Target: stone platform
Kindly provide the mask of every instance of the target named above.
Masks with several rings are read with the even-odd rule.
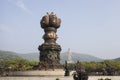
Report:
[[[55,79],[59,78],[59,80],[73,80],[73,78],[71,77],[65,77],[63,76],[59,77],[61,76],[57,76],[55,77],[56,76],[48,77],[41,77],[35,76],[37,77],[0,77],[0,80],[57,80]]]
[[[0,77],[0,80],[57,80],[55,79],[59,78],[59,80],[73,80],[73,77],[71,76],[66,77],[62,76],[57,76],[45,77],[41,77],[37,76],[35,77]],[[90,76],[89,75],[88,80],[97,80],[103,78],[103,79],[108,78],[112,80],[120,80],[120,76]]]
[[[120,80],[120,76],[89,76],[88,80],[97,80],[103,78],[101,79],[106,79],[107,78],[113,80]]]
[[[46,71],[42,70],[38,70],[28,71],[14,71],[9,73],[9,76],[64,76],[65,73],[66,72],[61,69],[62,70],[57,69],[59,70],[53,70],[55,71],[51,70],[47,71],[49,70]]]

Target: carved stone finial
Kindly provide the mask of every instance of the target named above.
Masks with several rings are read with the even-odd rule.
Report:
[[[47,12],[45,16],[44,15],[40,23],[42,28],[48,27],[52,27],[59,28],[61,23],[60,17],[59,19],[56,15],[56,13],[55,15],[52,11],[50,15],[48,12]]]

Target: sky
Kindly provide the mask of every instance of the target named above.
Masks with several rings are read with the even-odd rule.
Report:
[[[59,29],[57,30],[57,34],[59,37],[56,42],[61,45],[62,49],[61,53],[67,51],[69,47],[71,50],[71,52],[74,52],[92,55],[101,58],[106,59],[110,59],[120,57],[120,0],[0,0],[0,50],[4,50],[11,51],[19,53],[27,53],[38,52],[39,54],[38,47],[38,46],[42,44],[44,41],[42,38],[44,32],[40,25],[40,21],[47,11],[49,13],[54,12],[60,19],[61,17],[61,25]]]

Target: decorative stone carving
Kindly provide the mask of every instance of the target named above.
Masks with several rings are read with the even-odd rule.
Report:
[[[60,56],[61,46],[56,43],[56,41],[58,37],[56,33],[58,28],[60,27],[61,20],[52,12],[51,14],[48,13],[44,16],[43,17],[41,21],[40,22],[41,26],[44,30],[45,34],[43,35],[44,43],[38,47],[38,49],[40,52],[40,58],[39,56],[40,63],[43,63],[47,65],[47,69],[51,69],[55,70],[52,68],[61,68],[60,61]],[[40,64],[41,66],[42,69],[42,64]]]
[[[79,61],[78,60],[75,66],[75,69],[77,74],[74,74],[73,78],[75,79],[73,80],[88,80],[88,76],[86,72],[85,73],[85,69]]]

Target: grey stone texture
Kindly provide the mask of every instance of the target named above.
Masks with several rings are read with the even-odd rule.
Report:
[[[66,77],[62,76],[58,76],[46,77],[41,77],[37,76],[39,77],[35,76],[37,77],[0,77],[0,80],[57,80],[55,79],[59,78],[59,80],[73,80],[73,77],[71,76]],[[88,80],[97,80],[101,78],[106,79],[104,78],[108,78],[112,80],[120,80],[120,76],[89,76]]]

